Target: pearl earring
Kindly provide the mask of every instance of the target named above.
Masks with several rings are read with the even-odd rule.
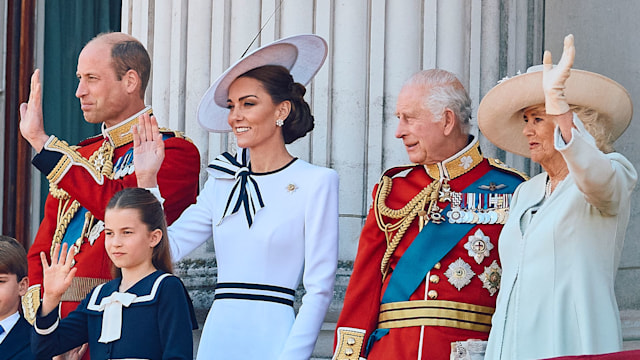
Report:
[[[276,120],[276,124],[278,127],[282,127],[284,124],[284,120],[280,119],[278,119]]]

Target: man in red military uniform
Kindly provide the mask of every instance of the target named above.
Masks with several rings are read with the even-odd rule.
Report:
[[[362,231],[353,271],[347,290],[342,311],[337,324],[334,359],[449,359],[452,351],[456,359],[466,359],[467,352],[474,352],[485,344],[468,340],[487,340],[501,273],[497,250],[498,235],[506,219],[511,194],[525,176],[509,168],[498,160],[483,158],[477,140],[468,134],[472,103],[464,87],[454,75],[444,70],[428,70],[417,73],[405,83],[398,97],[396,114],[399,120],[396,137],[401,139],[413,165],[397,167],[386,171],[374,189],[374,202]]]
[[[104,210],[111,197],[122,188],[138,186],[133,166],[133,148],[131,128],[137,124],[139,115],[152,112],[151,107],[145,106],[144,95],[150,75],[150,58],[144,46],[132,36],[122,33],[108,33],[99,35],[87,44],[79,55],[77,70],[79,82],[76,94],[80,101],[85,120],[90,123],[102,124],[102,133],[72,146],[54,136],[47,135],[44,130],[41,103],[41,88],[38,69],[32,76],[29,102],[21,105],[20,132],[38,153],[32,162],[50,181],[50,192],[45,203],[44,218],[28,253],[30,289],[22,299],[26,318],[33,320],[39,305],[43,275],[39,253],[44,252],[49,259],[54,244],[65,242],[76,252],[75,266],[78,270],[71,286],[62,298],[61,311],[63,317],[74,309],[92,288],[111,279],[111,262],[104,248]],[[163,132],[167,154],[158,176],[159,187],[166,199],[164,206],[169,224],[177,219],[181,212],[195,201],[198,190],[200,160],[197,148],[179,132],[167,130]]]

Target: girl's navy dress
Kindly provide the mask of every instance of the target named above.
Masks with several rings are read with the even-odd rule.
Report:
[[[178,277],[156,270],[123,293],[117,292],[122,279],[120,277],[93,289],[77,308],[64,319],[60,319],[57,309],[44,317],[39,312],[35,324],[36,331],[32,333],[32,348],[38,357],[50,357],[67,351],[88,342],[91,359],[193,359],[192,330],[197,328],[192,303],[184,286]]]

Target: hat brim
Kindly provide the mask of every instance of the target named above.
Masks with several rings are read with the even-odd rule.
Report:
[[[288,69],[296,82],[307,85],[322,66],[327,55],[327,42],[319,36],[311,34],[302,34],[281,39],[257,49],[244,57],[231,66],[212,84],[201,98],[197,112],[197,117],[201,126],[211,132],[228,132],[232,130],[227,121],[228,114],[227,103],[229,87],[237,77],[253,69],[267,65],[279,65]]]
[[[542,71],[537,71],[516,76],[503,81],[488,92],[481,101],[478,110],[478,125],[483,135],[496,146],[509,152],[526,157],[530,157],[528,141],[523,132],[525,124],[523,118],[523,110],[528,107],[545,103],[542,85]],[[626,129],[631,121],[633,109],[631,98],[625,88],[613,80],[599,74],[582,70],[571,69],[571,74],[566,83],[565,94],[567,101],[570,105],[579,105],[591,108],[611,119],[609,131],[613,140],[617,139]]]

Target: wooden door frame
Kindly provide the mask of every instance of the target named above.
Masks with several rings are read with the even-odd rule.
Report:
[[[31,161],[32,149],[30,145],[19,133],[19,113],[18,108],[20,103],[27,101],[30,91],[30,78],[34,68],[35,20],[35,6],[36,0],[8,0],[7,4],[6,61],[5,81],[6,85],[5,111],[4,152],[4,185],[3,192],[4,200],[2,218],[2,234],[14,237],[27,248],[31,241],[30,223],[31,203]]]

